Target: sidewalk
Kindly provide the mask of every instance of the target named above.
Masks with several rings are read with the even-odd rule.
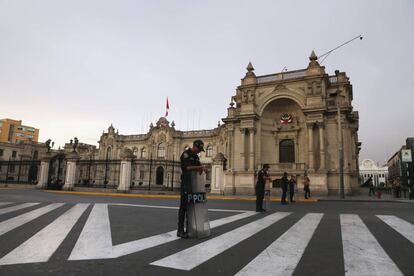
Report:
[[[161,198],[180,199],[179,191],[157,190],[134,190],[130,193],[120,193],[113,189],[85,189],[82,191],[67,191],[45,190],[40,191],[57,194],[66,194],[90,196],[109,196],[118,197],[141,198]],[[296,193],[295,198],[296,202],[304,202],[309,203],[316,202],[331,201],[354,202],[391,202],[410,203],[414,203],[414,200],[410,200],[407,198],[396,198],[389,194],[382,194],[381,199],[379,199],[373,196],[368,196],[368,189],[362,188],[359,195],[346,196],[343,200],[338,195],[320,196],[316,195],[308,199],[304,198],[302,193]],[[253,201],[257,199],[254,195],[227,195],[207,194],[208,200],[230,200]],[[35,185],[21,185],[16,184],[5,187],[5,185],[0,185],[0,190],[33,190]],[[271,196],[271,202],[280,202],[280,196]]]

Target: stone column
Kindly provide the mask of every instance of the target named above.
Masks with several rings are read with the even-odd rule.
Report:
[[[63,187],[63,191],[64,190],[70,191],[73,190],[76,182],[76,164],[79,159],[79,155],[76,152],[72,152],[66,156],[66,161],[67,159],[66,166],[66,172],[65,183]]]
[[[131,181],[131,173],[132,169],[131,167],[132,161],[135,157],[130,149],[126,148],[122,153],[121,155],[120,176],[119,183],[117,191],[126,193],[130,191]]]
[[[240,154],[241,160],[241,170],[244,171],[246,170],[246,157],[247,153],[245,151],[245,135],[245,130],[244,128],[240,128],[241,136],[241,155]]]
[[[223,154],[219,153],[213,159],[212,167],[211,192],[211,193],[216,194],[223,194],[224,192],[223,186],[224,182],[224,175],[223,166],[224,158]]]
[[[321,121],[321,123],[318,123],[319,133],[320,152],[320,170],[325,170],[325,149],[324,131],[324,125]]]
[[[254,140],[255,130],[256,129],[252,128],[250,130],[249,128],[250,144],[250,152],[249,167],[249,171],[252,172],[255,170],[255,150],[255,145]]]
[[[314,169],[314,165],[313,146],[313,128],[314,124],[312,123],[307,123],[308,131],[308,155],[309,169],[312,170]]]
[[[52,158],[50,152],[46,153],[41,158],[41,162],[40,175],[38,183],[36,186],[36,188],[41,189],[46,189],[47,187],[48,180],[49,174],[50,161],[51,159]]]

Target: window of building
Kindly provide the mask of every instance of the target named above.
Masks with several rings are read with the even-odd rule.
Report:
[[[142,168],[141,167],[139,178],[141,180],[143,180],[145,176],[145,170]]]
[[[282,140],[279,145],[279,162],[282,163],[294,163],[295,161],[294,141],[289,139],[287,140]]]
[[[17,127],[18,130],[23,131],[25,129],[22,127]]]
[[[141,150],[141,158],[146,158],[146,149],[144,146]]]
[[[165,145],[164,143],[160,143],[158,146],[157,153],[157,157],[160,158],[165,158]]]
[[[4,150],[2,149],[0,149],[0,157],[4,155]]]
[[[108,147],[107,150],[106,159],[111,159],[112,158],[111,147]]]
[[[27,128],[26,130],[30,132],[35,132],[35,129],[31,128]]]
[[[14,159],[17,155],[17,151],[12,151],[12,156]]]
[[[138,157],[138,149],[136,148],[134,148],[133,151],[134,156]]]
[[[210,145],[208,145],[206,149],[206,157],[212,157],[213,153],[213,147]]]

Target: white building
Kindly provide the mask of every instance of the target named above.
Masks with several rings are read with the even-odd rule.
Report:
[[[360,174],[361,184],[365,183],[365,181],[367,181],[369,177],[372,177],[373,183],[375,187],[382,186],[386,185],[388,182],[388,168],[387,166],[381,167],[376,164],[373,160],[369,159],[364,159],[361,163],[359,168]]]

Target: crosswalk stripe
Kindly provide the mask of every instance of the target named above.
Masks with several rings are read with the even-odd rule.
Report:
[[[413,243],[414,243],[414,225],[399,218],[395,216],[385,215],[377,215],[378,219],[379,218],[399,233]]]
[[[11,204],[13,202],[0,202],[0,206],[7,205]]]
[[[291,214],[288,212],[277,212],[255,221],[235,229],[219,236],[206,241],[172,255],[151,263],[153,265],[178,269],[188,271],[207,261],[212,258],[255,234]]]
[[[390,258],[366,226],[359,217],[358,215],[346,214],[341,214],[340,218],[345,269],[345,275],[382,275],[386,276],[391,275],[403,275],[402,273],[396,265]]]
[[[5,221],[1,222],[0,223],[0,236],[12,230],[33,220],[49,212],[62,206],[65,203],[53,203],[48,205],[34,210],[23,214]]]
[[[33,236],[1,259],[0,260],[0,265],[6,265],[24,263],[47,262],[63,241],[80,217],[88,207],[90,204],[77,204]]]
[[[112,241],[107,204],[95,204],[78,240],[68,260],[108,259],[111,258],[115,258],[140,251],[163,244],[179,239],[176,235],[176,230],[121,244],[113,246]],[[255,212],[247,212],[216,220],[210,222],[211,229],[229,223],[255,215]]]
[[[179,239],[176,235],[176,230],[169,232],[130,242],[114,246],[114,251],[116,256],[118,257],[137,252],[156,246]],[[212,229],[223,225],[229,223],[252,216],[256,214],[255,212],[248,212],[232,216],[219,219],[210,222],[210,228]]]
[[[324,214],[309,213],[304,217],[262,252],[252,261],[235,275],[292,275],[317,227]]]
[[[40,204],[38,203],[24,203],[22,204],[5,208],[0,209],[0,215],[1,215],[15,211],[30,207]]]

